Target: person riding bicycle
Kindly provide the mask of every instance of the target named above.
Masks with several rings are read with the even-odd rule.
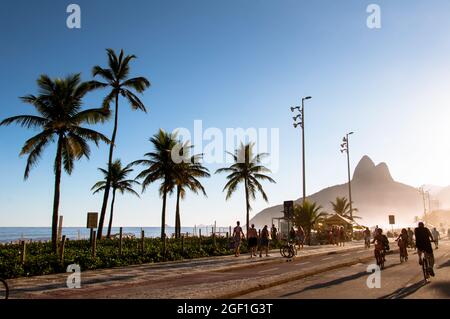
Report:
[[[376,244],[375,245],[375,248],[374,252],[376,257],[377,253],[377,252],[381,252],[383,257],[383,260],[386,261],[385,256],[386,251],[389,250],[389,242],[387,238],[383,233],[383,231],[381,228],[377,228],[376,233],[374,236],[372,243]]]
[[[414,230],[416,241],[416,245],[419,258],[419,264],[422,265],[422,253],[428,254],[430,262],[429,268],[430,266],[429,272],[431,276],[435,275],[433,270],[434,264],[434,257],[433,250],[431,245],[431,241],[434,241],[433,237],[429,229],[425,227],[423,222],[419,222],[418,227]]]
[[[406,259],[408,256],[407,250],[408,238],[408,233],[406,229],[404,227],[401,232],[401,233],[396,240],[398,242],[399,250],[400,248],[400,252]]]

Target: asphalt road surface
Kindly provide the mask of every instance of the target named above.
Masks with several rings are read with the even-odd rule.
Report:
[[[10,280],[11,298],[163,298],[194,299],[217,298],[243,298],[247,299],[280,298],[306,299],[315,298],[450,298],[450,240],[440,242],[440,248],[435,251],[436,263],[435,270],[436,276],[425,286],[415,250],[409,250],[410,258],[408,262],[400,264],[398,253],[388,255],[385,269],[381,273],[381,288],[368,289],[366,282],[371,273],[367,272],[367,267],[375,262],[373,255],[373,247],[369,250],[364,248],[361,243],[353,243],[344,247],[309,247],[299,253],[298,257],[288,262],[274,251],[271,257],[256,258],[250,259],[247,253],[238,258],[234,257],[166,264],[144,265],[85,272],[81,273],[82,284],[80,289],[67,289],[66,284],[67,274],[63,274]],[[390,248],[396,248],[393,242]]]
[[[367,298],[371,299],[382,298],[428,298],[432,299],[441,298],[450,298],[450,241],[441,241],[438,249],[434,251],[435,257],[435,270],[436,276],[431,278],[430,283],[425,283],[421,268],[418,263],[418,256],[414,250],[409,250],[409,261],[400,264],[399,254],[387,255],[386,267],[381,273],[381,282],[380,288],[368,288],[367,281],[370,274],[367,270],[368,266],[374,263],[374,260],[340,268],[269,288],[260,290],[240,296],[240,298],[251,299],[277,298],[286,299],[313,299],[317,298],[328,299],[354,299]],[[323,262],[327,261],[322,257]]]

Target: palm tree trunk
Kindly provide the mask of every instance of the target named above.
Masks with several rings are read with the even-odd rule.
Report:
[[[108,199],[111,185],[110,168],[112,164],[113,157],[113,153],[117,131],[118,123],[118,99],[119,97],[117,92],[115,99],[115,116],[114,127],[110,145],[108,163],[108,174],[106,183],[105,188],[103,201],[101,211],[99,224],[98,229],[97,238],[100,239],[102,238],[102,234],[103,228],[106,212]]]
[[[181,191],[180,186],[177,186],[177,194],[176,209],[175,228],[176,239],[181,237],[181,229],[180,210],[180,195]]]
[[[245,179],[245,184],[246,202],[246,237],[248,241],[249,222],[249,201],[248,184],[247,179]]]
[[[111,237],[111,233],[113,217],[114,204],[115,202],[116,189],[113,189],[111,206],[110,217],[108,228],[107,234],[107,238],[110,239]]]
[[[57,253],[57,234],[58,218],[59,212],[60,190],[61,173],[62,151],[62,136],[60,133],[58,140],[57,152],[55,160],[55,176],[54,199],[53,207],[52,226],[52,249],[54,253]]]
[[[165,238],[165,223],[166,207],[166,203],[167,191],[168,190],[164,189],[163,199],[162,214],[161,232],[161,239],[164,240]]]

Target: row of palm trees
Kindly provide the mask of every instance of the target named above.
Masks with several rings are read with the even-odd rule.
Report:
[[[57,143],[54,165],[55,178],[52,223],[52,249],[57,252],[57,225],[59,213],[60,192],[62,169],[69,175],[73,172],[75,161],[85,157],[89,159],[91,151],[88,142],[94,142],[97,147],[101,141],[109,145],[108,161],[106,169],[100,169],[104,179],[91,187],[95,194],[104,191],[98,230],[98,239],[102,238],[104,224],[110,191],[112,191],[111,213],[107,236],[111,236],[111,230],[116,190],[122,193],[127,192],[140,196],[132,187],[141,184],[143,193],[152,182],[161,181],[159,191],[163,200],[161,226],[161,237],[165,236],[166,197],[176,191],[177,200],[176,211],[176,235],[180,236],[181,231],[180,210],[180,200],[185,197],[187,191],[206,193],[199,179],[210,176],[208,169],[201,165],[202,154],[191,155],[190,143],[178,140],[176,134],[161,130],[150,139],[154,149],[144,155],[144,159],[138,160],[123,167],[119,159],[113,162],[114,152],[118,130],[119,98],[123,98],[130,104],[132,109],[146,112],[146,107],[137,95],[143,93],[151,84],[145,77],[129,77],[131,61],[137,57],[133,55],[124,55],[123,49],[118,56],[112,49],[107,49],[108,67],[94,66],[92,72],[93,77],[101,77],[103,81],[92,80],[82,83],[80,74],[70,75],[64,78],[51,79],[48,75],[41,75],[37,81],[39,94],[21,97],[22,101],[32,105],[35,109],[38,115],[22,115],[10,117],[0,122],[0,126],[14,123],[29,129],[39,129],[39,133],[26,141],[19,155],[28,155],[24,176],[25,181],[29,176],[30,170],[36,165],[45,148],[52,142]],[[230,166],[217,170],[216,173],[228,173],[227,182],[223,190],[227,192],[227,200],[237,189],[239,184],[244,184],[246,203],[246,214],[247,228],[249,223],[250,201],[255,198],[257,193],[261,193],[264,200],[268,200],[260,181],[276,182],[266,174],[271,172],[260,161],[268,154],[253,154],[254,143],[243,144],[232,154],[233,162]],[[109,87],[109,92],[104,99],[101,107],[82,110],[83,98],[91,91]],[[107,122],[111,118],[114,113],[114,125],[111,139],[99,132],[84,126]],[[174,149],[181,149],[181,154],[186,160],[179,163],[172,160],[171,155]],[[128,179],[128,175],[133,171],[132,167],[138,165],[145,167],[134,179]],[[110,106],[114,101],[114,111]]]

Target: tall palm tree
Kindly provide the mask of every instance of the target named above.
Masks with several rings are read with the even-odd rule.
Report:
[[[175,168],[175,182],[177,194],[176,206],[175,229],[175,234],[176,238],[181,238],[181,229],[180,206],[180,199],[184,199],[188,189],[196,194],[201,192],[206,196],[206,191],[198,178],[206,177],[210,177],[208,169],[201,165],[200,161],[202,157],[202,154],[197,154],[190,157],[190,149],[194,146],[190,146],[186,142],[181,149],[186,153],[182,155],[189,160],[184,160],[177,164]]]
[[[246,144],[241,143],[240,147],[233,153],[226,152],[233,157],[234,163],[228,167],[218,169],[215,173],[230,173],[227,177],[228,181],[224,187],[223,191],[227,191],[226,199],[228,200],[237,189],[237,188],[240,183],[244,183],[245,196],[246,200],[246,222],[247,234],[248,236],[249,222],[249,213],[251,209],[250,200],[251,199],[255,200],[257,192],[261,193],[264,200],[268,202],[267,196],[260,182],[261,181],[268,181],[272,183],[277,183],[272,178],[264,174],[272,172],[269,169],[262,165],[261,160],[269,154],[265,153],[262,153],[254,155],[253,148],[255,144],[251,142]]]
[[[133,171],[130,164],[122,168],[121,160],[117,159],[111,165],[110,179],[112,191],[112,198],[110,212],[110,217],[107,234],[107,239],[111,238],[111,232],[115,200],[117,190],[122,194],[126,193],[125,192],[133,194],[139,197],[139,195],[133,188],[134,185],[139,185],[140,183],[135,180],[127,179],[128,175]],[[108,169],[99,168],[103,175],[104,175],[104,179],[96,183],[91,189],[95,194],[105,189],[109,173]]]
[[[335,213],[339,215],[348,219],[351,219],[351,217],[356,218],[362,218],[351,214],[351,208],[350,203],[347,199],[346,197],[336,197],[335,201],[333,202],[329,202],[332,204],[333,210]],[[353,208],[353,212],[357,212],[358,210],[357,208]]]
[[[307,200],[303,203],[295,206],[294,211],[294,224],[303,227],[306,232],[308,243],[309,246],[311,243],[311,232],[318,223],[325,218],[328,214],[322,210],[322,206],[319,205],[315,202],[311,203],[311,202]]]
[[[124,57],[124,53],[122,49],[118,57],[112,49],[107,49],[109,68],[103,68],[99,66],[95,66],[92,71],[93,76],[100,76],[105,82],[96,82],[96,86],[106,87],[110,87],[111,91],[105,98],[103,102],[103,107],[109,109],[112,101],[115,100],[114,121],[114,125],[109,152],[108,163],[108,167],[112,166],[113,155],[118,127],[119,96],[124,97],[129,103],[133,110],[140,110],[146,113],[146,107],[135,93],[133,93],[133,90],[138,93],[142,93],[150,86],[150,82],[144,77],[128,78],[130,70],[130,65],[131,60],[135,59],[136,55],[128,55]],[[102,239],[102,234],[107,205],[111,184],[111,179],[109,175],[105,186],[98,230],[98,239]]]
[[[29,95],[20,98],[23,102],[33,105],[39,115],[21,115],[8,118],[3,120],[0,125],[7,125],[16,123],[26,128],[34,128],[41,129],[39,133],[26,141],[19,155],[28,155],[24,176],[25,181],[29,176],[30,170],[36,165],[44,150],[51,142],[57,141],[57,146],[54,167],[55,178],[52,225],[52,248],[55,253],[57,249],[57,229],[60,195],[60,188],[62,165],[67,174],[71,174],[74,167],[74,161],[84,157],[89,158],[90,148],[87,142],[92,141],[98,146],[100,140],[109,143],[108,138],[96,131],[80,126],[84,124],[92,124],[105,121],[109,116],[109,112],[104,109],[95,109],[81,110],[83,96],[98,87],[92,82],[81,82],[79,74],[74,74],[62,79],[51,79],[46,75],[41,75],[37,82],[39,89],[39,96]]]
[[[161,180],[159,191],[163,199],[161,229],[161,239],[165,239],[165,227],[166,207],[167,195],[172,193],[175,187],[176,165],[171,156],[171,152],[178,143],[176,137],[176,133],[168,133],[161,129],[149,140],[154,146],[154,151],[145,154],[146,159],[134,161],[131,165],[142,165],[146,167],[137,175],[136,179],[143,179],[142,183],[142,192],[145,192],[147,186],[156,181]]]

